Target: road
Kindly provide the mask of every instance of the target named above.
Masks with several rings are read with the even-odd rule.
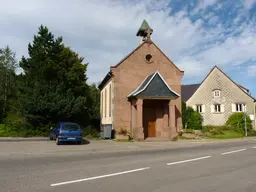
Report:
[[[230,192],[256,192],[256,140],[246,140],[232,143],[208,144],[191,147],[174,148],[167,150],[147,151],[139,153],[121,153],[113,155],[99,154],[95,155],[86,154],[81,151],[80,153],[68,153],[60,156],[56,155],[38,156],[33,156],[24,158],[12,156],[10,159],[0,157],[0,191],[7,192],[67,192],[74,191],[78,192],[82,191],[97,192],[103,191],[120,192],[118,191],[127,192],[135,191],[142,192],[168,192],[172,191],[183,192],[196,192],[200,191],[207,192],[217,191]]]

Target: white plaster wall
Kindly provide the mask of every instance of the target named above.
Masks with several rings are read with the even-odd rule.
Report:
[[[243,91],[227,77],[216,67],[208,77],[188,101],[186,102],[187,106],[191,106],[195,109],[196,105],[203,105],[203,112],[201,113],[204,119],[203,125],[224,125],[230,115],[235,112],[234,109],[235,103],[246,103],[246,110],[248,114],[254,116],[255,120],[255,107],[254,100]],[[221,113],[213,113],[213,104],[221,104]],[[214,89],[218,89],[221,91],[220,98],[214,98],[213,93]],[[255,128],[255,123],[254,119],[252,123]]]
[[[113,120],[113,100],[114,96],[113,91],[114,90],[112,78],[104,87],[101,91],[101,101],[100,107],[101,119],[101,123],[104,124],[112,124]],[[111,95],[110,93],[111,91]]]

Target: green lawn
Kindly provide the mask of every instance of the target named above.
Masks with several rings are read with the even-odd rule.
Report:
[[[217,135],[209,136],[209,138],[218,139],[226,139],[239,138],[243,138],[244,136],[244,134],[239,132],[231,131],[224,131],[224,134],[220,135]]]

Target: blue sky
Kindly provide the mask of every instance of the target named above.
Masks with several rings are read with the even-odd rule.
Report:
[[[203,79],[214,65],[218,66],[235,81],[250,89],[252,95],[256,97],[256,87],[254,83],[256,79],[256,0],[150,0],[75,0],[71,1],[67,0],[58,1],[42,0],[8,0],[1,4],[0,11],[0,48],[8,45],[16,52],[18,58],[27,54],[27,44],[33,40],[33,35],[37,33],[38,28],[41,24],[45,25],[57,36],[63,36],[65,44],[71,47],[89,62],[88,73],[89,82],[100,82],[111,66],[117,64],[121,59],[138,46],[138,39],[136,33],[143,19],[146,19],[154,31],[152,39],[180,69],[185,71],[183,84],[198,83]]]

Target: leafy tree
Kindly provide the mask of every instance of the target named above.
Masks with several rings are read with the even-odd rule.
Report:
[[[100,117],[100,90],[98,89],[96,84],[94,82],[90,87],[90,94],[92,101],[91,116],[95,119],[99,119]]]
[[[15,96],[15,88],[16,90],[15,81],[15,71],[17,67],[16,57],[15,59],[16,54],[11,50],[9,46],[4,47],[6,48],[0,49],[0,75],[1,73],[0,80],[0,121],[3,121],[3,119],[6,115],[7,111],[11,108],[11,104],[10,100]]]
[[[56,123],[59,121],[74,121],[81,124],[86,124],[91,117],[90,112],[92,105],[92,100],[89,94],[90,89],[86,82],[87,81],[86,72],[88,64],[83,63],[84,58],[80,57],[79,55],[63,44],[61,37],[55,38],[53,34],[49,31],[47,27],[40,25],[38,34],[34,36],[33,43],[28,45],[28,53],[30,57],[26,58],[23,56],[20,62],[20,66],[24,71],[23,81],[24,79],[24,85],[21,91],[24,95],[22,103],[22,109],[26,119],[33,127],[44,126],[50,123]]]
[[[240,130],[240,131],[244,131],[245,124],[244,113],[242,112],[238,112],[236,113],[232,113],[234,114],[230,115],[226,123],[226,125],[233,129]],[[246,123],[248,131],[252,130],[252,122],[248,115],[246,115]]]

